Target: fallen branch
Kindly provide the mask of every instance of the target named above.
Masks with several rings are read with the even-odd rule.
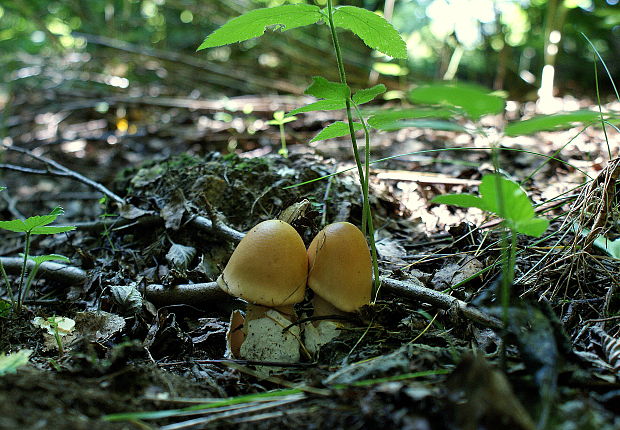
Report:
[[[384,290],[411,300],[427,303],[442,309],[449,309],[455,307],[468,319],[485,326],[497,329],[502,328],[501,320],[487,314],[463,301],[413,282],[401,281],[388,278],[384,278],[381,283]],[[160,305],[166,305],[188,303],[196,305],[206,304],[233,298],[219,288],[216,282],[194,284],[184,284],[173,286],[165,286],[158,284],[147,285],[144,289],[146,299]],[[39,276],[48,279],[73,285],[83,283],[87,280],[87,274],[84,270],[74,267],[51,262],[45,262],[40,266]],[[23,262],[22,258],[12,257],[0,257],[6,271],[10,273],[19,273]],[[31,270],[34,265],[33,261],[28,261],[28,269]]]
[[[427,303],[442,309],[456,308],[463,316],[472,321],[491,328],[498,329],[503,328],[500,320],[487,314],[463,301],[443,293],[425,287],[412,282],[400,281],[384,277],[382,284],[383,289],[411,300]],[[217,300],[222,300],[226,295],[215,282],[200,284],[179,285],[172,287],[166,287],[156,284],[146,286],[144,293],[147,299],[157,304],[167,305],[180,303],[205,304]]]
[[[84,270],[74,267],[52,262],[43,262],[39,268],[37,275],[39,277],[54,281],[71,285],[75,285],[86,282],[87,274]],[[0,257],[0,261],[4,267],[7,273],[18,274],[22,271],[23,259],[19,257]],[[27,269],[31,271],[34,266],[34,262],[31,260],[27,260]]]
[[[461,300],[455,298],[444,293],[434,290],[409,282],[396,280],[385,277],[382,281],[382,288],[395,294],[414,300],[427,303],[442,309],[449,309],[455,307],[463,316],[472,321],[491,328],[498,329],[504,327],[499,319],[489,315]]]
[[[160,216],[154,215],[147,215],[134,219],[129,219],[117,217],[115,218],[106,218],[96,221],[74,223],[73,225],[79,230],[94,232],[99,232],[108,229],[113,231],[117,231],[134,227],[152,227],[164,224],[164,220]],[[188,225],[197,229],[219,234],[238,243],[246,234],[221,223],[217,223],[213,228],[213,222],[207,218],[200,216],[196,216],[188,221]]]
[[[184,284],[173,286],[165,286],[157,284],[147,285],[144,290],[144,294],[146,299],[160,306],[186,303],[196,305],[206,304],[233,298],[221,289],[216,282],[208,282],[210,283],[188,284]]]

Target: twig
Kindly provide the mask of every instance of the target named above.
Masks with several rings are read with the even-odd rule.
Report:
[[[468,319],[482,325],[497,329],[501,328],[502,324],[500,320],[483,312],[465,302],[443,293],[409,282],[385,278],[381,282],[384,290],[397,294],[409,299],[428,303],[442,309],[448,309],[455,307]],[[148,285],[145,289],[145,294],[148,299],[159,304],[171,304],[186,303],[201,304],[223,299],[226,295],[215,282],[201,284],[179,285],[172,287],[165,287],[161,285]]]
[[[497,329],[502,327],[501,322],[496,318],[487,314],[465,302],[440,292],[409,282],[383,278],[382,283],[384,290],[397,294],[409,299],[428,303],[442,309],[448,309],[455,306],[468,319],[482,325]],[[147,299],[161,305],[167,305],[183,303],[201,304],[217,302],[232,298],[219,287],[216,282],[194,284],[184,284],[168,287],[157,284],[146,285],[144,292]],[[49,279],[72,284],[79,284],[85,282],[87,278],[86,272],[78,268],[51,262],[45,262],[40,266],[39,276]],[[23,259],[15,257],[0,257],[0,260],[9,273],[19,273]],[[34,263],[29,260],[28,265],[29,271],[34,267]]]
[[[78,173],[67,168],[53,160],[49,159],[49,158],[34,154],[32,151],[16,146],[2,143],[1,145],[7,150],[18,152],[43,163],[46,165],[56,169],[56,171],[50,170],[49,174],[57,176],[66,176],[78,181],[101,192],[115,201],[121,204],[125,204],[124,199],[114,193],[101,184],[98,183]]]
[[[236,241],[240,241],[245,235],[245,234],[223,224],[219,223],[214,228],[212,221],[204,217],[200,216],[194,216],[189,222],[189,224],[197,228],[206,230],[215,231],[231,239]]]
[[[74,267],[52,262],[45,262],[40,265],[37,276],[51,280],[68,284],[73,285],[84,283],[88,277],[84,270]],[[0,257],[0,260],[5,269],[8,273],[19,274],[21,271],[23,263],[23,259],[18,257]],[[32,270],[35,264],[32,260],[27,260],[27,269]]]
[[[232,299],[232,297],[222,290],[215,281],[210,283],[184,284],[173,286],[165,286],[157,284],[147,285],[144,290],[144,294],[147,300],[151,301],[161,306],[185,303],[196,305],[218,302],[228,299]]]
[[[162,217],[155,215],[146,215],[135,219],[128,219],[120,217],[107,217],[97,221],[92,221],[72,223],[72,225],[78,230],[93,232],[99,232],[107,229],[111,229],[115,231],[138,226],[144,227],[149,226],[155,226],[159,224],[163,225],[164,222]]]
[[[448,309],[455,306],[465,317],[474,322],[496,329],[502,328],[503,326],[500,320],[487,314],[463,301],[443,293],[409,282],[395,280],[387,278],[382,278],[382,285],[384,289],[393,293],[415,300],[428,303],[442,309]]]

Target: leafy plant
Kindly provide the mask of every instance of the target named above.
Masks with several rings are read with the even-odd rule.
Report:
[[[516,183],[497,174],[484,175],[479,188],[480,197],[467,194],[449,194],[435,197],[431,202],[465,207],[474,207],[497,215],[504,219],[504,224],[509,230],[538,238],[548,227],[550,221],[536,216],[532,204],[523,189]]]
[[[23,220],[0,221],[0,228],[9,231],[25,234],[23,258],[23,262],[17,292],[17,299],[14,298],[13,292],[3,267],[2,272],[7,288],[11,302],[16,306],[17,311],[20,311],[24,300],[36,273],[43,262],[51,260],[65,259],[67,258],[57,255],[35,257],[29,256],[31,236],[41,234],[53,234],[66,232],[74,230],[76,226],[49,226],[65,211],[60,207],[55,207],[48,215],[40,216],[33,216]],[[26,281],[27,265],[28,259],[31,259],[36,263]]]
[[[474,207],[497,215],[504,219],[503,225],[510,231],[510,246],[502,246],[503,256],[503,271],[501,295],[504,327],[508,326],[510,290],[514,277],[514,270],[516,255],[516,243],[517,232],[539,238],[549,225],[549,221],[543,218],[536,217],[532,204],[524,190],[517,183],[505,178],[498,174],[490,174],[483,177],[479,189],[480,196],[465,194],[444,195],[435,197],[431,202],[467,207]]]
[[[49,318],[35,317],[32,322],[36,326],[46,330],[49,335],[53,336],[57,346],[60,356],[64,355],[64,348],[62,340],[62,337],[71,333],[75,326],[75,320],[67,317],[57,316],[47,317]]]
[[[340,79],[339,83],[329,81],[321,77],[315,77],[305,93],[314,96],[319,100],[309,105],[292,111],[288,115],[319,110],[331,110],[346,109],[347,121],[333,123],[319,133],[312,141],[349,135],[357,167],[363,194],[362,231],[368,234],[372,254],[376,291],[380,286],[376,247],[374,241],[374,230],[368,196],[370,155],[370,141],[368,125],[358,105],[371,101],[385,90],[385,86],[379,85],[359,91],[352,96],[348,85],[339,41],[336,29],[341,28],[352,31],[369,47],[395,58],[407,58],[406,44],[391,24],[382,17],[365,9],[351,6],[334,7],[333,0],[328,0],[325,8],[308,4],[285,5],[254,10],[231,20],[209,35],[199,47],[198,50],[240,42],[261,36],[268,28],[283,31],[324,21],[329,26]],[[364,130],[365,143],[364,164],[362,164],[355,133],[359,130]]]
[[[267,121],[267,124],[272,125],[277,125],[279,128],[281,145],[281,149],[277,152],[285,158],[289,157],[288,156],[288,151],[286,147],[286,139],[284,129],[284,124],[291,122],[298,119],[294,116],[285,117],[285,111],[276,111],[273,115],[274,120]]]

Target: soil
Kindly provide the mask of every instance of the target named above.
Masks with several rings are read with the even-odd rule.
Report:
[[[360,188],[352,171],[307,183],[351,166],[346,142],[329,143],[314,149],[292,144],[290,158],[283,158],[254,141],[243,142],[235,155],[219,144],[196,144],[163,127],[145,134],[122,135],[122,147],[93,139],[75,153],[60,146],[46,146],[45,155],[103,184],[126,201],[123,206],[70,179],[7,173],[8,196],[2,203],[3,219],[46,213],[59,204],[67,211],[57,223],[79,225],[74,232],[34,238],[32,254],[64,254],[86,276],[81,283],[41,275],[21,312],[5,310],[0,319],[0,352],[32,351],[27,364],[4,374],[0,397],[0,429],[293,428],[512,429],[590,429],[620,429],[620,385],[617,352],[619,345],[617,277],[619,263],[594,246],[583,252],[564,215],[576,202],[552,206],[550,231],[561,233],[539,241],[522,236],[506,332],[475,324],[455,308],[443,309],[383,290],[375,303],[350,318],[340,337],[324,346],[317,357],[308,357],[265,375],[260,369],[272,365],[226,358],[226,334],[232,309],[243,309],[244,302],[227,297],[206,303],[160,304],[145,295],[147,285],[201,284],[215,281],[237,243],[221,229],[199,229],[191,220],[199,216],[243,233],[261,221],[276,218],[288,207],[307,199],[307,209],[293,224],[307,245],[325,223],[343,221],[361,224]],[[447,192],[474,192],[476,183],[490,167],[486,151],[464,153],[460,164],[447,163],[455,154],[409,155],[382,164],[374,170],[371,191],[382,276],[421,284],[474,305],[489,316],[502,317],[495,293],[500,273],[498,267],[468,279],[500,259],[498,224],[486,221],[482,213],[429,204],[433,196]],[[422,149],[476,145],[448,132],[419,134],[389,133],[375,138],[377,157],[409,153]],[[577,170],[554,162],[543,165],[530,188],[535,202],[571,189],[582,178]],[[63,316],[79,321],[72,333],[62,338],[63,353],[55,340],[31,322],[35,317]],[[501,159],[515,177],[525,178],[535,164],[529,154],[509,152]],[[518,145],[539,145],[538,151],[552,154],[569,133],[545,133]],[[14,257],[21,251],[23,236],[9,232],[2,244],[2,255]],[[593,175],[609,172],[612,167],[599,147],[587,169]],[[584,212],[592,211],[602,190],[594,188],[579,201]],[[198,122],[198,114],[181,114],[174,125],[191,131]],[[580,144],[585,147],[601,138],[600,132],[588,131]],[[311,312],[310,294],[296,309],[299,315]],[[571,163],[580,151],[577,147],[561,155]],[[297,137],[312,131],[307,122],[294,131]],[[7,152],[8,163],[24,163],[24,159]],[[436,174],[411,180],[409,172]],[[117,415],[168,410],[152,415]],[[18,282],[18,273],[10,271],[11,282]],[[149,110],[140,117],[162,115]],[[619,230],[609,224],[610,238]]]

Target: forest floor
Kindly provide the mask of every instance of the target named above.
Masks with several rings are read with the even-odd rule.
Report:
[[[620,296],[618,292],[619,261],[612,248],[593,246],[579,228],[602,228],[610,242],[619,237],[616,184],[620,166],[606,154],[618,154],[620,137],[592,127],[542,133],[516,139],[503,138],[500,154],[499,163],[505,173],[522,182],[552,226],[540,240],[520,236],[508,326],[505,331],[496,326],[502,311],[495,299],[501,260],[499,223],[475,209],[458,209],[429,203],[432,198],[443,193],[475,193],[483,173],[493,172],[488,141],[454,133],[412,129],[373,136],[372,159],[399,156],[373,166],[371,191],[381,275],[388,280],[375,303],[362,309],[342,334],[313,357],[303,355],[299,363],[271,367],[226,357],[226,334],[232,310],[244,308],[240,300],[213,292],[187,300],[174,285],[205,285],[219,276],[242,233],[305,199],[310,203],[293,224],[307,245],[324,224],[337,221],[361,222],[360,188],[353,170],[294,188],[284,188],[353,167],[349,144],[344,139],[305,145],[328,118],[311,114],[287,126],[290,157],[278,156],[278,130],[265,124],[273,111],[291,109],[294,99],[257,97],[230,100],[228,105],[195,109],[121,103],[104,114],[83,108],[66,119],[61,113],[36,113],[16,103],[9,142],[27,152],[5,151],[1,207],[3,219],[46,214],[59,205],[66,211],[56,223],[78,226],[69,233],[33,236],[31,255],[63,254],[71,263],[41,271],[20,313],[4,308],[0,320],[0,352],[29,351],[28,364],[4,375],[0,395],[0,429],[282,428],[527,429],[541,428],[610,430],[620,428]],[[18,282],[20,265],[15,258],[23,249],[23,234],[5,233],[0,252],[12,282]],[[77,322],[61,339],[62,353],[54,336],[32,322],[37,318],[66,317]],[[109,195],[64,174],[40,157],[45,157],[106,187]],[[416,300],[408,287],[434,291],[449,302]],[[484,318],[474,319],[452,299],[466,302]],[[490,131],[502,126],[500,118],[485,118],[483,125]],[[524,105],[513,113],[514,119],[532,114],[531,107]],[[311,312],[308,299],[296,307],[300,316]],[[419,152],[467,146],[468,150]],[[254,105],[253,113],[241,113],[248,104]],[[585,174],[595,180],[584,186]]]

